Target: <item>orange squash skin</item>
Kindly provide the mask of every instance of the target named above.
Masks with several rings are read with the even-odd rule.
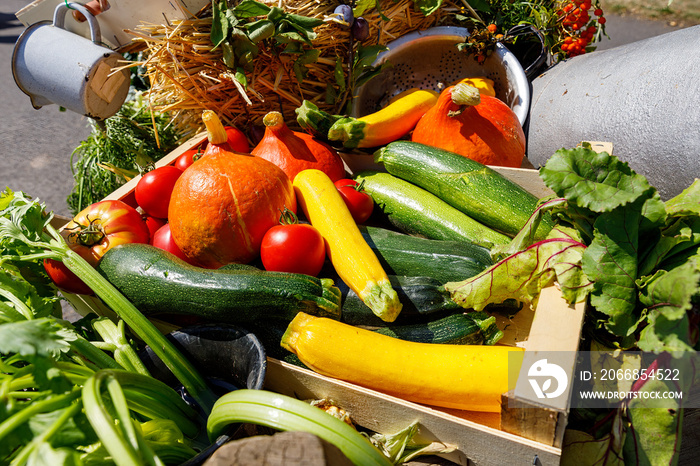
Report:
[[[448,112],[458,111],[461,107],[452,101],[452,86],[442,92],[436,105],[426,112],[416,126],[412,134],[412,141],[421,143],[454,152],[486,165],[491,165],[520,168],[524,157],[526,140],[523,129],[516,115],[507,105],[497,98],[482,94],[479,105],[466,107],[461,114],[449,117]]]
[[[314,138],[308,133],[293,131],[282,121],[280,116],[272,124],[266,125],[265,132],[262,139],[251,152],[254,155],[269,161],[281,168],[292,181],[299,172],[306,169],[317,169],[324,172],[333,182],[345,177],[345,170],[343,162],[337,151],[327,144]]]
[[[269,228],[279,223],[280,212],[287,208],[296,213],[296,200],[291,181],[283,171],[272,163],[254,156],[220,150],[214,151],[197,161],[184,172],[174,187],[169,207],[168,216],[173,239],[185,255],[205,267],[216,268],[232,262],[246,263],[258,256],[263,236]]]

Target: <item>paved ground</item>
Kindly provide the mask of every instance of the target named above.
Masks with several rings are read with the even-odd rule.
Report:
[[[0,158],[0,190],[8,186],[14,190],[20,190],[45,202],[48,208],[58,214],[69,215],[66,199],[72,188],[73,182],[70,164],[70,155],[77,145],[89,135],[90,131],[88,119],[71,112],[59,112],[57,105],[50,105],[37,110],[33,109],[27,96],[20,91],[14,82],[11,70],[11,58],[15,41],[24,28],[13,14],[30,2],[17,0],[1,0],[0,10],[0,145],[3,149]],[[605,49],[672,31],[677,29],[663,22],[657,21],[640,20],[635,18],[606,15],[608,19],[607,28],[610,39],[604,39],[598,48]]]

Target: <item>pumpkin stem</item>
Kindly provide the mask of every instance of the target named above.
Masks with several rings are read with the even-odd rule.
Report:
[[[460,82],[452,88],[451,97],[453,103],[460,106],[459,110],[448,112],[448,116],[452,117],[460,114],[467,108],[471,106],[475,106],[479,104],[481,100],[480,97],[480,91],[476,88],[464,82]]]
[[[277,111],[271,111],[266,114],[263,118],[263,124],[268,128],[273,129],[280,129],[284,125],[284,121],[283,117],[281,113]]]
[[[228,141],[228,137],[226,131],[218,116],[214,111],[208,110],[204,110],[202,114],[202,120],[206,127],[208,141],[213,144],[222,144]]]

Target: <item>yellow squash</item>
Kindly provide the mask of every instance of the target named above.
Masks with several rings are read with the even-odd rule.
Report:
[[[410,401],[436,406],[473,411],[500,412],[501,394],[509,391],[509,380],[515,380],[522,362],[523,350],[517,347],[420,343],[401,340],[327,318],[316,317],[300,312],[290,323],[281,341],[281,346],[297,355],[306,366],[320,374],[349,382]]]
[[[488,95],[492,97],[496,97],[496,91],[495,93],[494,83],[492,79],[481,77],[475,77],[471,78],[465,78],[453,84],[455,85],[459,83],[465,83],[469,85],[478,89],[480,93],[484,95]]]
[[[376,255],[366,242],[345,203],[331,179],[322,171],[315,169],[307,169],[298,173],[293,182],[297,200],[309,221],[321,234],[325,240],[327,254],[340,278],[352,289],[375,314],[385,321],[393,323],[401,309],[401,303]]]
[[[344,148],[350,149],[359,148],[369,148],[382,146],[399,139],[411,131],[426,111],[437,103],[438,93],[431,90],[412,89],[376,112],[357,118],[348,117],[337,120],[328,131],[328,140],[342,142]]]

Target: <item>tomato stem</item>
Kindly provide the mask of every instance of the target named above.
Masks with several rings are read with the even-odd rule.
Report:
[[[279,219],[279,223],[283,225],[293,225],[298,223],[298,218],[296,214],[285,206],[284,210],[281,210],[281,214]]]

